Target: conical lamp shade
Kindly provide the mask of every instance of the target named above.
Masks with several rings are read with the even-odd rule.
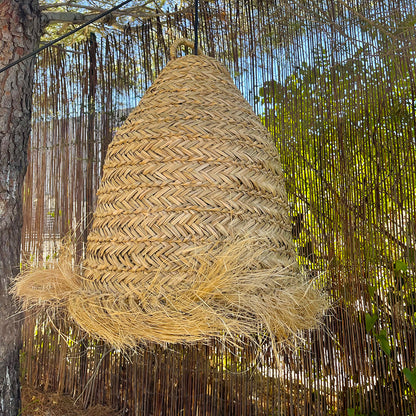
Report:
[[[71,317],[88,332],[120,347],[137,345],[144,341],[159,342],[192,342],[230,335],[254,336],[260,330],[282,339],[292,332],[314,326],[326,306],[325,300],[299,274],[292,239],[283,174],[276,149],[271,137],[234,84],[226,68],[212,57],[192,55],[171,60],[116,134],[108,150],[91,231],[88,238],[86,257],[76,291],[66,297],[65,304]]]

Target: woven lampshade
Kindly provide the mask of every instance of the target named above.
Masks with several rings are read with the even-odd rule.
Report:
[[[86,256],[80,276],[74,277],[61,298],[71,317],[88,332],[118,346],[134,346],[144,341],[159,342],[191,342],[236,335],[252,336],[262,330],[281,339],[296,331],[314,326],[325,308],[325,300],[299,274],[291,233],[283,173],[272,138],[234,84],[227,70],[221,63],[210,57],[191,55],[171,60],[116,134],[108,149],[92,227],[88,239]],[[64,278],[55,277],[57,289],[50,291],[59,299],[59,286],[69,273]]]

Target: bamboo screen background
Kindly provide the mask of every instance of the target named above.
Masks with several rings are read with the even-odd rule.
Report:
[[[120,353],[66,325],[56,315],[48,325],[29,314],[24,325],[22,364],[23,376],[30,385],[74,395],[85,404],[105,403],[132,415],[416,415],[416,357],[415,353],[416,317],[415,249],[416,231],[416,35],[416,5],[413,0],[339,1],[322,0],[268,1],[202,1],[200,23],[202,51],[225,62],[240,89],[273,134],[284,166],[299,260],[307,272],[328,293],[334,304],[323,329],[305,334],[306,342],[274,359],[266,346],[261,352],[248,347],[244,350],[224,349],[219,341],[208,345],[158,347],[151,345],[133,353]],[[193,37],[193,16],[191,8],[161,16],[106,35],[87,34],[84,41],[44,51],[38,59],[34,95],[33,128],[24,194],[23,262],[42,262],[57,254],[61,237],[74,229],[78,242],[77,255],[81,260],[106,149],[115,131],[167,62],[168,47],[176,37]]]

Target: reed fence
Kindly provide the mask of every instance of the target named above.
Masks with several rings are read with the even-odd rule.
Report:
[[[300,0],[275,2],[267,0],[214,0],[201,3],[200,29],[201,47],[204,53],[222,61],[229,69],[237,85],[274,136],[285,172],[292,219],[292,232],[300,262],[306,272],[331,298],[333,305],[321,329],[305,333],[305,342],[274,357],[270,348],[225,348],[218,340],[206,345],[160,347],[152,345],[124,354],[88,337],[56,316],[47,323],[28,312],[23,333],[22,374],[27,384],[76,396],[86,406],[101,402],[130,415],[416,415],[416,282],[416,69],[416,3],[412,0]],[[60,239],[70,231],[76,235],[78,259],[82,259],[106,149],[114,133],[166,63],[169,45],[178,37],[193,37],[193,13],[191,8],[168,13],[109,34],[88,33],[85,40],[48,49],[38,58],[34,94],[33,130],[30,145],[30,164],[24,186],[24,224],[22,238],[22,263],[43,262],[58,254]]]

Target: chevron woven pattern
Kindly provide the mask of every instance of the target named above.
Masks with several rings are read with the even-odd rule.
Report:
[[[227,69],[212,57],[192,55],[171,60],[116,134],[108,150],[91,231],[88,238],[86,259],[83,264],[77,292],[66,296],[66,305],[72,318],[88,332],[120,347],[133,346],[148,341],[162,343],[203,341],[215,337],[243,336],[251,338],[264,331],[279,341],[300,330],[316,325],[326,306],[326,301],[299,273],[292,241],[284,179],[276,149],[269,134],[232,81]]]

